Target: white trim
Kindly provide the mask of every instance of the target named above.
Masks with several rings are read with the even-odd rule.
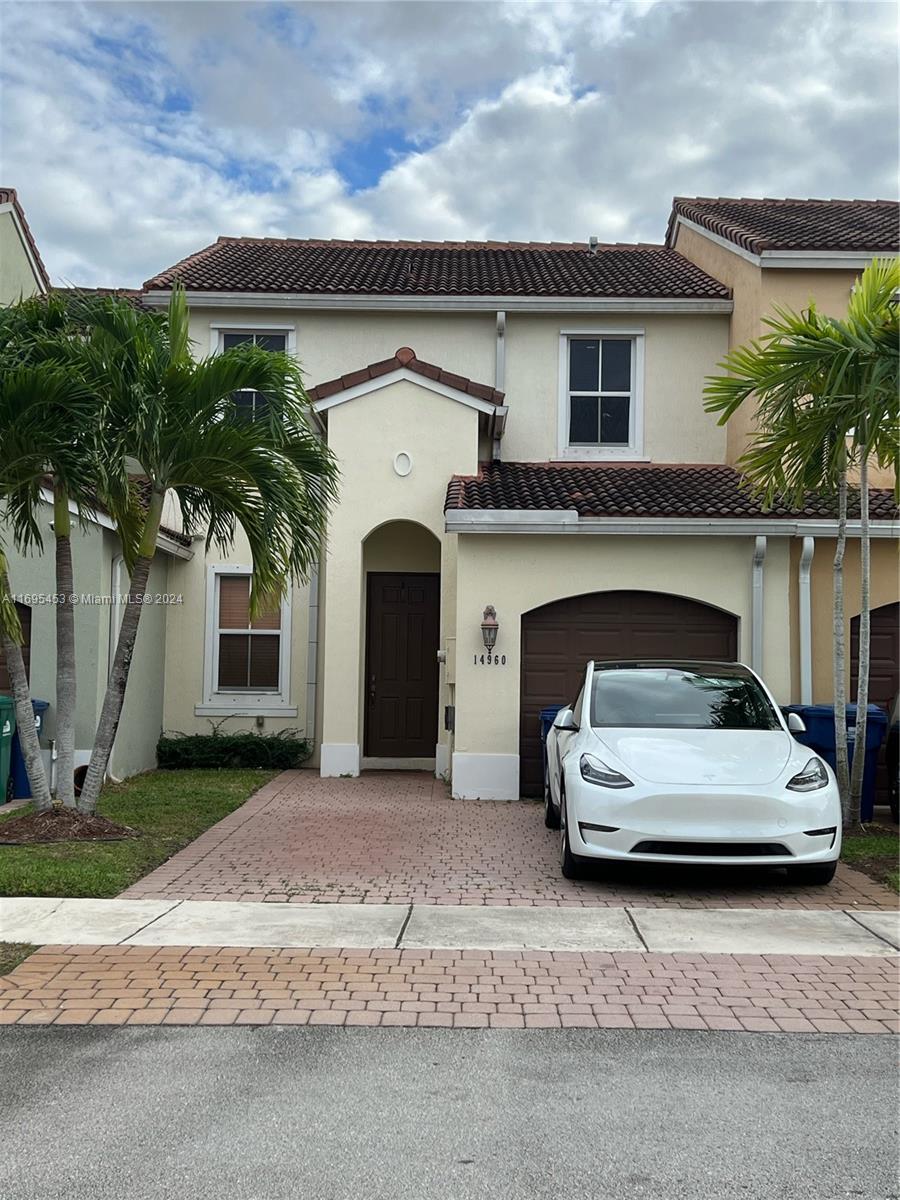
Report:
[[[291,623],[291,603],[290,592],[282,599],[279,653],[279,690],[229,692],[216,690],[218,648],[218,597],[217,578],[222,575],[252,575],[252,566],[224,563],[207,565],[204,652],[204,685],[202,702],[194,707],[195,715],[202,716],[214,715],[297,716],[297,708],[290,703]]]
[[[48,285],[45,281],[45,273],[41,269],[30,245],[29,240],[15,205],[11,202],[0,204],[0,214],[9,213],[12,218],[14,227],[18,235],[22,247],[35,280],[38,292],[42,295],[46,295],[48,291]]]
[[[281,293],[191,290],[187,294],[188,303],[195,307],[228,308],[263,308],[426,311],[494,311],[501,309],[507,312],[643,312],[732,313],[733,301],[729,299],[614,297],[571,297],[499,296],[462,297],[440,296],[330,295],[314,293]],[[151,306],[166,307],[171,296],[170,289],[150,289],[142,294],[142,300]]]
[[[815,538],[806,535],[803,540],[799,566],[799,641],[800,663],[800,699],[802,704],[812,704],[812,632],[811,609],[811,566],[815,549]]]
[[[521,534],[669,535],[704,536],[807,536],[836,537],[838,523],[825,520],[780,520],[772,519],[626,518],[580,517],[575,509],[545,511],[531,510],[451,510],[445,512],[445,531],[450,533]],[[900,534],[900,522],[870,521],[870,535],[874,537],[897,538]],[[847,536],[856,538],[861,535],[860,522],[847,522]]]
[[[320,757],[320,778],[349,776],[356,777],[360,775],[360,746],[355,743],[322,743]]]
[[[756,536],[754,545],[751,572],[751,667],[758,674],[763,674],[764,630],[764,571],[767,548],[767,536]]]
[[[672,241],[674,246],[680,226],[689,229],[756,266],[771,269],[864,269],[875,257],[897,257],[897,252],[888,250],[857,251],[837,250],[765,250],[758,254],[706,228],[700,224],[679,214],[676,218]]]
[[[596,326],[591,328],[561,329],[559,336],[559,356],[557,430],[557,461],[639,461],[643,454],[644,426],[644,410],[645,332],[643,328],[630,330]],[[569,341],[577,338],[586,338],[630,340],[632,344],[631,379],[629,422],[629,442],[627,446],[581,445],[570,446],[568,441],[570,396],[569,385]]]
[[[452,796],[457,799],[511,800],[519,799],[519,754],[492,754],[455,752],[452,757]]]
[[[456,401],[485,414],[494,414],[499,406],[403,367],[353,386],[335,394],[314,402],[313,410],[318,413],[402,381],[409,381],[425,389]]]

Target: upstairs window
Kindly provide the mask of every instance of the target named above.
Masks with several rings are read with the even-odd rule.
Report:
[[[565,334],[561,347],[560,452],[563,457],[573,458],[632,457],[641,451],[639,389],[641,336],[636,335],[606,334]]]
[[[287,333],[247,331],[222,332],[221,339],[221,350],[229,350],[239,345],[251,343],[273,352],[285,352],[287,348]],[[262,393],[252,390],[244,389],[234,393],[234,400],[243,419],[252,421],[265,414],[268,404],[268,398]]]

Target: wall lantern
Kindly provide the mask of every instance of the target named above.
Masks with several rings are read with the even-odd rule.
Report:
[[[491,651],[496,644],[499,628],[499,624],[497,618],[496,610],[492,605],[488,605],[484,610],[481,626],[483,642],[486,650]]]

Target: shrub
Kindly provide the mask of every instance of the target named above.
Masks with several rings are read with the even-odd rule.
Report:
[[[312,748],[308,740],[300,736],[300,730],[285,730],[276,734],[264,735],[251,732],[223,733],[216,728],[209,734],[189,734],[164,732],[157,743],[157,761],[160,769],[227,768],[254,768],[285,769],[298,768],[311,755]]]

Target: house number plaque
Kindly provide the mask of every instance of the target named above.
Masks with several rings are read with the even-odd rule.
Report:
[[[475,654],[473,657],[474,665],[506,665],[507,661],[507,657],[504,653],[502,655],[489,653]]]

